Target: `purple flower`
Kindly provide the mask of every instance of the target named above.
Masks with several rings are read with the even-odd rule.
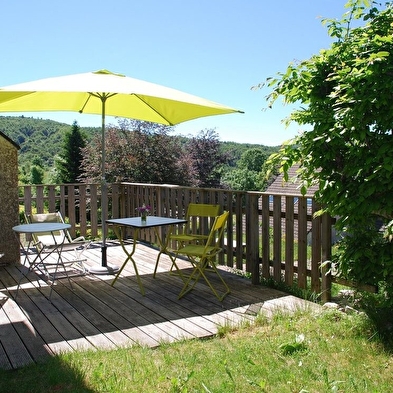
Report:
[[[144,213],[146,214],[150,212],[151,208],[151,206],[143,204],[142,206],[136,208],[137,211],[142,214]]]

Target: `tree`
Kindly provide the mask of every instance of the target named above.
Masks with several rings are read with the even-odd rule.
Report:
[[[293,111],[287,121],[294,121],[302,125],[311,125],[311,130],[301,134],[284,145],[279,152],[271,158],[270,163],[280,162],[286,178],[289,167],[296,162],[301,163],[299,177],[303,184],[303,193],[311,183],[320,186],[316,197],[328,213],[338,218],[337,227],[349,234],[343,241],[336,261],[339,273],[358,282],[378,285],[382,284],[393,299],[393,245],[388,235],[383,235],[377,222],[392,227],[393,209],[393,138],[392,134],[393,118],[392,104],[393,78],[393,10],[391,3],[387,3],[384,8],[371,6],[367,0],[350,0],[345,6],[349,9],[341,21],[323,20],[331,37],[335,40],[329,48],[297,64],[289,64],[287,71],[265,81],[271,90],[267,98],[270,106],[281,96],[288,104],[302,104],[301,108]],[[354,20],[358,27],[353,27]]]
[[[57,170],[57,182],[62,183],[74,183],[78,182],[82,172],[81,164],[83,159],[82,149],[86,146],[86,140],[76,121],[74,121],[71,130],[65,134],[61,153],[55,162],[55,166]]]
[[[250,171],[246,169],[242,168],[238,168],[223,174],[222,183],[226,185],[229,188],[233,190],[254,191],[258,191],[258,173],[254,171]]]
[[[207,187],[218,188],[221,184],[221,178],[220,167],[228,161],[227,155],[220,150],[220,144],[219,137],[215,130],[211,129],[206,129],[201,131],[197,136],[191,139],[186,148],[193,162],[195,177],[195,185],[199,187]]]
[[[184,185],[190,185],[192,178],[192,167],[178,138],[170,136],[171,127],[149,122],[133,120],[120,120],[119,127],[111,126],[106,129],[106,181],[111,182],[126,181],[152,183],[166,183]],[[101,175],[101,139],[99,135],[83,150],[83,177],[85,181],[100,181]]]
[[[247,150],[243,152],[239,161],[238,166],[239,168],[243,168],[249,171],[260,172],[262,169],[263,165],[268,158],[268,154],[261,149],[257,148],[253,148]]]
[[[246,150],[242,153],[235,169],[226,168],[222,176],[222,183],[235,190],[252,191],[263,191],[265,188],[266,182],[264,178],[265,171],[264,170],[264,165],[268,157],[268,153],[259,148],[253,148]]]
[[[30,176],[29,183],[32,184],[43,184],[44,176],[44,171],[42,167],[37,165],[32,165],[30,169]]]

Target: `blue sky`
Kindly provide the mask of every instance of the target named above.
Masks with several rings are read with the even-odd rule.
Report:
[[[70,0],[59,2],[51,0],[22,0],[13,2],[2,2],[0,31],[1,37],[0,87],[8,85],[43,78],[105,69],[174,88],[243,110],[245,113],[209,117],[184,123],[175,127],[175,134],[194,135],[204,128],[215,128],[221,140],[269,145],[278,145],[302,130],[294,124],[287,130],[281,122],[292,109],[279,104],[271,110],[264,111],[268,90],[253,91],[251,87],[284,70],[290,62],[306,59],[332,44],[326,29],[321,23],[321,18],[341,18],[346,0],[283,0],[279,1],[257,0],[110,0]],[[71,123],[75,120],[82,126],[100,126],[100,117],[73,113],[36,113],[27,115]],[[116,119],[108,119],[106,123],[116,123]]]

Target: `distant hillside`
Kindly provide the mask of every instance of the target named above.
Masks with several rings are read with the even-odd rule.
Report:
[[[49,169],[53,167],[55,156],[60,152],[63,142],[65,132],[71,130],[72,125],[44,119],[21,116],[0,116],[0,130],[21,147],[19,154],[19,167],[29,167],[35,158],[41,158],[44,168]],[[277,151],[278,147],[273,147],[256,144],[251,144],[247,143],[243,144],[232,142],[222,142],[222,150],[229,152],[232,158],[230,166],[234,167],[244,151],[253,148],[260,148],[270,154]],[[89,141],[96,134],[101,132],[101,127],[81,127],[82,131]],[[185,141],[188,138],[184,137]]]
[[[55,121],[21,116],[17,117],[11,116],[0,116],[0,130],[21,147],[19,154],[19,165],[23,166],[26,164],[30,165],[34,158],[38,157],[42,160],[45,167],[52,167],[54,162],[54,158],[61,148],[65,132],[70,130],[72,126],[68,124],[60,123]],[[100,128],[86,128],[81,128],[89,140],[96,132],[100,132]]]

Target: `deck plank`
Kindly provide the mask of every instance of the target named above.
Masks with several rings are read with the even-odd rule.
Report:
[[[217,334],[220,326],[237,325],[245,321],[252,322],[259,311],[264,309],[270,313],[274,303],[285,309],[287,301],[293,303],[293,299],[286,300],[285,293],[260,286],[253,286],[249,280],[230,273],[225,268],[220,270],[232,292],[220,303],[203,280],[197,283],[195,289],[179,300],[178,296],[183,285],[181,278],[169,272],[172,263],[168,256],[162,255],[156,275],[153,279],[153,273],[158,252],[155,248],[139,243],[134,256],[145,291],[145,297],[140,292],[132,263],[128,263],[116,283],[112,286],[113,275],[88,275],[71,278],[72,288],[66,279],[58,280],[53,286],[50,300],[48,300],[51,288],[45,281],[38,280],[35,274],[31,273],[24,277],[16,302],[14,298],[21,273],[28,270],[21,265],[0,267],[0,369],[13,369],[61,352],[90,349],[111,349],[136,345],[156,347],[165,342],[207,337]],[[126,256],[116,241],[107,241],[107,263],[120,266]],[[95,266],[101,263],[101,244],[92,245],[86,252],[87,266]],[[189,262],[178,260],[179,267],[185,274],[190,272]],[[217,277],[211,276],[212,283],[217,286]],[[72,258],[65,251],[64,258]]]

